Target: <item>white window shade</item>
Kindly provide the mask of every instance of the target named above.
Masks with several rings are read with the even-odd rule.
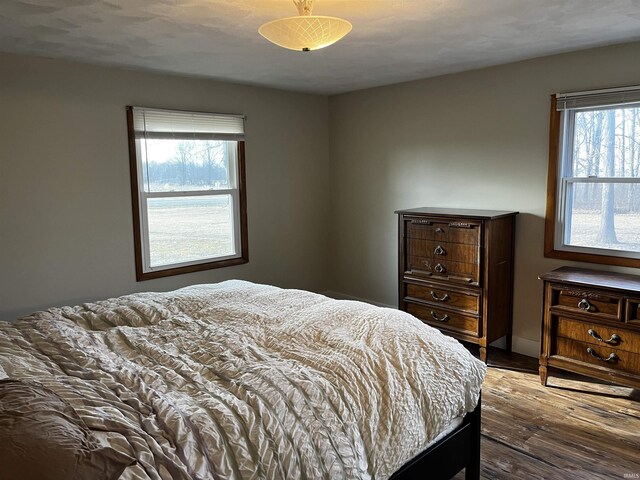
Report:
[[[244,141],[244,123],[245,117],[241,115],[217,114],[195,112],[175,111],[137,107],[133,107],[133,113],[134,127],[136,138],[161,139],[227,140]]]
[[[559,111],[603,107],[640,103],[640,86],[632,86],[628,87],[624,87],[601,90],[586,91],[570,93],[560,93],[556,94],[556,109]]]

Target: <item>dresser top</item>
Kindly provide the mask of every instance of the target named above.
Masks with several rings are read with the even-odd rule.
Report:
[[[596,287],[636,292],[640,292],[640,276],[635,275],[577,268],[565,266],[539,276],[540,280],[578,285],[588,287]]]
[[[415,214],[436,216],[449,217],[470,217],[482,219],[494,219],[502,217],[517,215],[520,212],[512,211],[484,210],[470,209],[447,208],[423,207],[418,208],[399,210],[394,213],[408,215]]]

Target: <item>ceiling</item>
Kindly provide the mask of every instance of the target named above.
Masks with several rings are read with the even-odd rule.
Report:
[[[0,51],[72,59],[94,63],[185,74],[241,83],[323,94],[332,94],[461,71],[590,47],[640,40],[640,0],[315,0],[314,14],[344,17],[353,24],[353,31],[337,44],[315,52],[293,52],[271,45],[256,32],[265,21],[298,14],[292,0],[1,0],[0,5]]]

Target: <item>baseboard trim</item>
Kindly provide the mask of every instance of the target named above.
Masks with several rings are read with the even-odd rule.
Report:
[[[540,346],[539,342],[522,337],[512,336],[512,351],[523,355],[535,358],[539,357]],[[328,297],[340,300],[347,300],[358,301],[386,308],[396,308],[398,307],[370,300],[357,297],[334,291],[326,291],[322,293]],[[506,342],[504,338],[502,338],[491,344],[500,348],[505,348]]]
[[[513,336],[512,339],[512,350],[517,353],[531,357],[538,358],[540,354],[540,345],[539,341],[535,341],[521,337]]]

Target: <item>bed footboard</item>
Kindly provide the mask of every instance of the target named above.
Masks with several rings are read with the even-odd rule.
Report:
[[[465,480],[480,480],[480,436],[481,414],[481,402],[479,398],[476,408],[465,416],[461,425],[448,435],[409,461],[391,477],[391,480],[408,480],[428,478],[432,480],[448,480],[465,468]]]

